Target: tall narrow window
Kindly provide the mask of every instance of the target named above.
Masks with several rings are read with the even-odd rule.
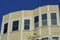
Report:
[[[57,25],[57,20],[56,13],[51,13],[51,24],[53,25]]]
[[[46,26],[47,24],[47,14],[42,14],[42,26]]]
[[[24,30],[29,30],[30,28],[30,20],[29,19],[25,19],[24,22]]]
[[[18,19],[17,21],[13,21],[13,26],[12,31],[14,31],[18,30],[19,23]]]
[[[35,16],[37,17],[34,17],[34,24],[35,28],[38,27],[39,27],[39,16]]]
[[[59,40],[59,38],[57,37],[52,37],[52,40]]]
[[[5,24],[4,25],[4,30],[3,34],[7,33],[8,27],[8,23],[7,23]]]

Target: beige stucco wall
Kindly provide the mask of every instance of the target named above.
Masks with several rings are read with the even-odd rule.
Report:
[[[32,10],[25,10],[24,13],[24,17],[32,17],[33,15],[33,14]]]
[[[19,12],[15,12],[11,13],[11,18],[12,20],[16,19],[21,18],[22,14],[22,11],[17,11]]]
[[[24,32],[23,30],[22,36],[22,40],[27,39],[27,40],[32,37],[33,37],[33,31],[31,30],[25,30]]]
[[[56,5],[50,5],[49,8],[50,11],[54,11],[57,12],[58,8],[58,6]]]
[[[5,35],[1,35],[1,40],[7,40],[7,34],[3,34]]]
[[[51,29],[51,35],[56,36],[60,36],[60,27],[58,26],[52,26]]]
[[[17,32],[11,32],[9,36],[9,40],[20,40],[20,31],[15,31]]]
[[[41,36],[48,36],[49,34],[49,28],[47,27],[42,27],[41,30]]]
[[[38,29],[33,30],[33,35],[34,33],[33,37],[41,36],[40,33],[40,28]]]
[[[35,16],[39,15],[39,8],[37,8],[33,10],[33,16]]]
[[[4,16],[4,23],[9,22],[9,16],[10,18],[9,14],[5,15]]]
[[[40,7],[42,15],[44,13],[47,13],[48,9],[48,6],[43,6],[41,7]]]

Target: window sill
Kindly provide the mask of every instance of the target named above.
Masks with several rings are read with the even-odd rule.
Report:
[[[41,28],[45,27],[49,27],[47,24],[46,26],[42,26]]]
[[[57,25],[52,25],[49,27],[60,27]]]
[[[19,30],[14,31],[10,32],[11,33],[15,32],[19,32]]]
[[[23,30],[24,32],[28,32],[32,30]]]

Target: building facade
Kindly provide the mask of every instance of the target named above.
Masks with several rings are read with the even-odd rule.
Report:
[[[42,6],[37,8],[33,10],[25,10],[14,12],[8,14],[3,16],[2,24],[1,33],[1,40],[60,40],[60,20],[59,7],[58,5],[44,5],[46,6]]]

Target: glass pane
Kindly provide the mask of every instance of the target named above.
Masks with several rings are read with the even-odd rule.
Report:
[[[38,27],[39,27],[39,23],[37,23],[39,22],[35,23],[35,28]]]
[[[24,24],[30,24],[30,20],[26,20],[25,19]]]
[[[24,29],[27,30],[25,29],[29,29],[29,26],[31,25],[25,25]]]
[[[47,24],[47,14],[42,14],[42,26],[46,26]]]
[[[25,21],[24,19],[24,30],[26,30],[30,28],[30,20],[26,19]]]
[[[59,40],[59,38],[57,37],[52,37],[52,40]]]
[[[4,32],[2,33],[7,33],[8,27],[8,23],[7,23],[5,24],[4,25]]]
[[[42,26],[46,26],[47,24],[47,20],[43,20],[42,22]]]
[[[18,30],[19,22],[20,21],[13,21],[13,27],[12,31]]]
[[[47,18],[47,14],[42,14],[42,20],[46,20]]]
[[[57,25],[57,20],[55,19],[51,19],[51,24],[53,25]]]
[[[57,25],[56,13],[51,13],[51,24],[53,25]]]
[[[56,13],[51,13],[51,19],[56,19]]]
[[[39,27],[39,16],[35,16],[37,17],[34,17],[34,24],[35,28],[38,27]]]
[[[35,16],[37,17],[34,17],[34,23],[38,22],[39,20],[39,16]]]

